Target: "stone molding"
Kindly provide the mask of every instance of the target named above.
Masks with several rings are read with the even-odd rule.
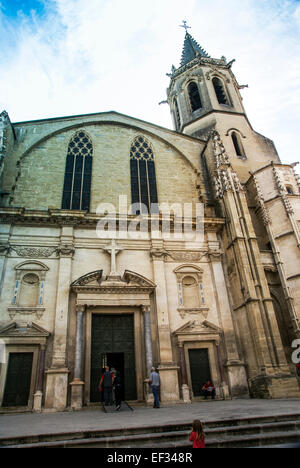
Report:
[[[195,308],[189,308],[181,307],[177,309],[177,310],[183,320],[186,316],[187,315],[202,315],[205,320],[208,316],[209,308],[204,306],[203,307]]]
[[[12,320],[14,319],[16,315],[27,315],[25,316],[35,315],[39,321],[42,317],[46,309],[43,307],[38,307],[40,306],[34,307],[27,307],[17,306],[15,307],[8,307],[8,312],[11,319]]]

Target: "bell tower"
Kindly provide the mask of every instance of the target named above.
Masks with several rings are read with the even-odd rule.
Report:
[[[179,68],[172,67],[171,73],[166,74],[170,77],[170,83],[167,92],[168,103],[170,107],[173,124],[176,131],[198,138],[206,140],[213,130],[220,134],[231,163],[237,172],[242,182],[248,179],[250,170],[255,170],[272,161],[280,163],[276,150],[272,141],[254,131],[246,114],[240,90],[248,85],[239,85],[231,68],[235,60],[228,62],[224,56],[219,59],[211,58],[188,31],[189,27],[185,21],[182,26],[185,30],[185,34],[181,60]]]

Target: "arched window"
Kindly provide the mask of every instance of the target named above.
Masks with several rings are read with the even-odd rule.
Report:
[[[202,106],[201,100],[197,84],[195,82],[191,82],[188,86],[188,91],[191,107],[193,112],[201,108]]]
[[[181,125],[181,122],[179,110],[177,100],[175,100],[175,113],[177,126],[177,130],[179,130]]]
[[[89,210],[90,206],[90,189],[91,185],[92,163],[93,148],[91,140],[84,131],[78,131],[72,138],[68,146],[63,193],[62,204],[62,209],[81,210]]]
[[[150,143],[142,136],[137,136],[134,140],[131,146],[130,153],[131,186],[132,198],[132,204],[139,204],[140,208],[140,213],[150,213],[150,207],[152,212],[156,212],[155,207],[151,208],[151,204],[158,204],[155,169],[154,156]]]
[[[288,194],[294,194],[292,186],[287,185],[286,188]]]
[[[243,158],[246,159],[246,157],[243,146],[241,140],[240,135],[236,132],[232,132],[231,136],[236,153],[236,154],[239,158]]]
[[[214,77],[212,80],[212,81],[215,91],[219,104],[231,105],[230,104],[228,98],[225,91],[224,86],[222,82],[218,77]]]

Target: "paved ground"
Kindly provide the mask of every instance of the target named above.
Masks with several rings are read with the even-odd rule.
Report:
[[[147,407],[136,407],[133,412],[124,408],[119,412],[105,413],[99,408],[91,408],[75,412],[44,413],[38,414],[31,413],[13,414],[0,414],[0,437],[74,432],[86,430],[97,430],[117,428],[135,427],[192,421],[197,418],[206,421],[241,418],[268,415],[275,415],[300,413],[300,399],[280,400],[249,400],[212,401],[210,400],[188,405],[183,404],[156,409]]]

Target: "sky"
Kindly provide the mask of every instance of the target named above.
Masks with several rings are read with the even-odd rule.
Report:
[[[212,58],[226,57],[228,61],[236,59],[232,69],[240,85],[249,85],[241,91],[248,117],[254,129],[274,141],[282,162],[289,163],[299,161],[300,151],[297,143],[300,119],[300,0],[139,0],[0,0],[0,112],[6,109],[12,122],[103,112],[112,110],[171,129],[172,125],[168,104],[158,104],[165,99],[171,66],[179,67],[185,32],[180,26],[185,19],[190,27],[189,32]]]

